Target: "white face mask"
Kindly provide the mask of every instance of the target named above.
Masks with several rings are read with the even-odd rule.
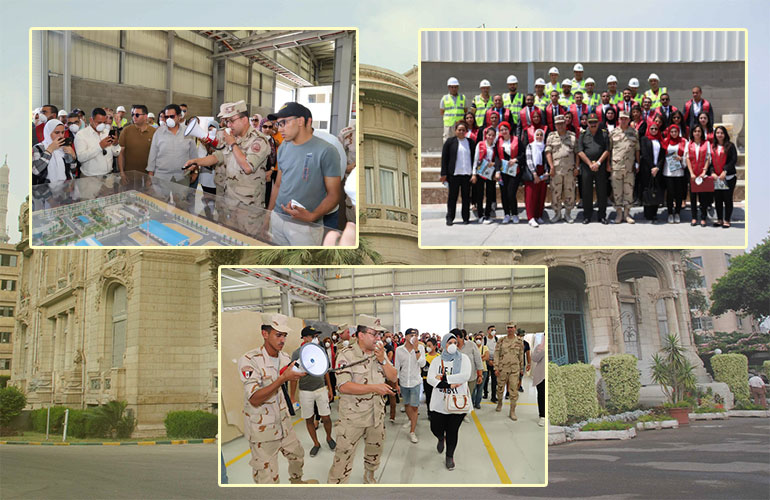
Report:
[[[208,133],[208,135],[209,139],[214,140],[216,137],[216,130],[210,130]]]
[[[311,343],[318,344],[320,343],[318,338],[316,337],[314,337],[311,341]]]
[[[174,119],[170,118],[167,119],[166,120],[166,124],[169,128],[173,128],[177,125]]]
[[[343,347],[347,348],[350,344],[349,340],[344,340],[343,343]]]
[[[106,124],[102,123],[99,123],[95,128],[96,131],[100,133],[104,131],[106,128]]]
[[[337,335],[334,335],[332,338],[333,341],[337,341],[338,339]]]
[[[492,330],[490,334],[494,336],[497,333],[496,330]]]
[[[80,130],[79,126],[75,124],[71,124],[68,128],[72,134],[76,134]]]
[[[410,342],[414,345],[418,344],[417,343],[417,339],[418,338],[415,337],[411,338]]]
[[[454,354],[457,352],[457,348],[456,344],[450,344],[446,349],[449,354]]]
[[[225,132],[229,135],[232,135],[232,129],[228,127],[229,128],[225,128]]]
[[[47,120],[48,120],[46,115],[41,113],[39,116],[38,121],[39,124],[43,124],[47,122]]]
[[[476,344],[478,345],[482,345],[482,341],[483,340],[479,339],[477,341],[476,339]]]
[[[429,345],[425,347],[427,352],[432,352],[433,350],[433,348]]]
[[[326,348],[328,348],[332,345],[331,344],[330,342],[325,342],[325,344],[324,344]]]
[[[186,112],[183,110],[182,109],[180,116],[180,118],[182,118],[185,116]]]
[[[392,340],[393,339],[390,338],[386,339],[386,342],[389,344],[393,343],[392,342]]]

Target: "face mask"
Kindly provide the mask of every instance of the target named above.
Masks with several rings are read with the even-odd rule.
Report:
[[[214,140],[216,137],[216,130],[210,130],[208,134],[209,139]]]
[[[173,128],[177,125],[174,119],[170,118],[167,119],[166,120],[166,124],[169,128]]]
[[[344,340],[343,343],[343,347],[346,348],[348,347],[350,343],[349,340]]]
[[[389,344],[393,343],[392,342],[392,340],[393,339],[390,338],[386,339],[386,342]]]
[[[418,338],[414,337],[411,339],[411,343],[414,345],[418,344],[417,343],[417,339]]]
[[[186,112],[183,110],[182,109],[180,116],[180,118],[182,118],[185,116]]]
[[[318,344],[320,343],[317,337],[314,337],[311,341],[311,343]]]
[[[449,354],[455,354],[457,351],[457,346],[454,344],[450,344],[446,349]]]
[[[482,345],[482,341],[483,340],[479,339],[477,341],[476,339],[476,344],[478,345]]]
[[[426,351],[428,352],[432,352],[433,350],[433,349],[430,345],[426,346]]]
[[[95,130],[100,133],[104,131],[106,128],[106,124],[102,123],[96,126]]]
[[[325,344],[324,344],[326,348],[328,348],[332,345],[331,344],[330,342],[325,342]]]
[[[43,114],[40,114],[38,119],[39,123],[39,124],[43,124],[47,122],[47,116]]]
[[[229,135],[232,135],[232,129],[228,127],[229,128],[225,128],[225,132]]]
[[[337,335],[334,335],[332,338],[333,341],[337,341],[338,339]]]
[[[490,335],[494,335],[492,336],[496,335],[497,331],[496,333],[496,330],[492,330],[490,334]]]
[[[76,134],[80,129],[78,125],[76,124],[70,124],[68,128],[72,134]]]

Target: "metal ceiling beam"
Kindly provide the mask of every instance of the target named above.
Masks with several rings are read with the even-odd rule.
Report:
[[[279,50],[289,48],[294,48],[326,41],[332,41],[336,39],[347,35],[347,31],[313,31],[309,32],[303,32],[290,36],[277,39],[268,39],[255,43],[251,43],[243,44],[241,38],[233,37],[236,41],[232,44],[232,50],[209,56],[212,59],[224,57],[230,57],[238,55],[246,55],[251,52],[256,52],[268,50]]]

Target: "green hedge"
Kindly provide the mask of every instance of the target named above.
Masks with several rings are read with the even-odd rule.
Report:
[[[595,380],[595,368],[589,364],[578,363],[566,365],[560,368],[560,373],[564,386],[568,420],[575,421],[580,421],[597,417],[600,412],[596,391]]]
[[[217,416],[204,411],[199,410],[197,411],[179,411],[169,412],[166,417],[164,422],[168,438],[213,438],[217,433]]]
[[[749,400],[748,371],[748,360],[746,356],[741,354],[716,354],[711,359],[711,363],[714,374],[714,379],[719,382],[723,382],[727,384],[734,396],[736,401]]]
[[[12,386],[0,388],[0,427],[6,427],[10,425],[11,420],[20,415],[26,404],[26,396],[20,390]]]
[[[770,378],[770,360],[766,360],[763,362],[763,366],[762,368],[765,375],[766,376],[769,378]]]
[[[65,412],[67,408],[63,406],[53,406],[50,410],[50,422],[49,433],[61,433],[64,420]],[[31,411],[32,430],[39,433],[46,433],[46,427],[48,408],[42,408]]]
[[[623,412],[635,409],[638,405],[641,385],[640,380],[640,373],[637,367],[637,358],[630,354],[621,354],[603,358],[600,364],[600,370],[608,391],[609,401],[609,408],[617,412]]]
[[[548,411],[550,424],[555,425],[562,425],[566,423],[567,419],[567,407],[563,382],[561,374],[561,367],[553,363],[548,363]]]
[[[99,418],[99,412],[97,408],[90,408],[83,410],[70,408],[69,413],[67,435],[78,438],[96,437],[111,438],[111,432],[110,423],[103,418]],[[66,407],[54,405],[51,409],[51,426],[49,430],[49,434],[62,434]],[[126,438],[130,437],[135,427],[135,419],[128,415],[122,415],[116,423],[116,438]],[[32,430],[36,432],[45,433],[46,427],[47,408],[31,411]]]

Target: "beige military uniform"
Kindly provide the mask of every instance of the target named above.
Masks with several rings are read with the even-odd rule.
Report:
[[[638,133],[634,127],[629,126],[625,132],[619,127],[614,128],[609,135],[609,149],[611,156],[612,175],[611,180],[614,203],[616,210],[624,209],[629,210],[633,201],[633,192],[636,173],[634,169],[636,154],[640,149]]]
[[[518,391],[519,379],[521,370],[524,365],[524,347],[523,340],[517,336],[512,339],[507,336],[497,341],[494,355],[495,361],[495,367],[499,372],[497,379],[497,392],[498,408],[503,404],[504,390],[507,383],[508,387],[508,393],[510,398],[511,414],[514,414],[515,408],[518,398]]]
[[[568,130],[563,137],[557,132],[552,132],[547,136],[545,152],[550,152],[553,158],[554,172],[551,172],[552,179],[551,186],[551,195],[552,207],[558,216],[563,205],[568,211],[574,207],[575,201],[575,180],[574,171],[576,167],[575,158],[577,151],[577,142],[575,134]]]
[[[336,437],[337,445],[333,462],[329,472],[328,484],[348,483],[352,468],[352,462],[358,442],[363,437],[365,442],[364,455],[365,470],[374,473],[379,465],[385,438],[384,417],[384,402],[383,397],[375,393],[360,395],[345,394],[340,391],[339,408],[339,421],[336,427]],[[352,366],[348,369],[336,372],[338,388],[349,381],[358,384],[381,384],[386,382],[380,363],[372,356],[368,361]],[[338,352],[337,358],[337,367],[341,368],[368,357],[357,343]]]
[[[280,368],[290,364],[290,356],[279,351],[277,367],[264,348],[250,350],[239,359],[238,366],[240,376],[244,386],[244,434],[249,443],[252,458],[249,463],[253,470],[253,481],[258,484],[273,484],[279,482],[278,461],[278,451],[282,453],[289,462],[289,475],[292,482],[301,481],[304,462],[304,450],[300,443],[292,426],[289,410],[284,394],[280,389],[270,398],[257,407],[253,406],[249,399],[255,392],[273,383],[279,376]]]

